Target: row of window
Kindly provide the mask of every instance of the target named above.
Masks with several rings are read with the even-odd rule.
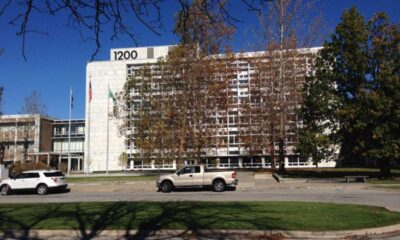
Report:
[[[68,133],[68,126],[55,126],[53,130],[55,136],[60,135],[67,135]],[[85,134],[85,126],[83,125],[71,125],[71,134]]]
[[[71,139],[69,148],[71,152],[83,152],[84,150],[84,141],[82,140]],[[65,141],[54,141],[53,144],[53,151],[56,152],[68,152],[68,142],[67,140]]]

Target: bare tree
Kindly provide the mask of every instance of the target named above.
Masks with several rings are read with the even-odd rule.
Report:
[[[3,143],[1,141],[0,143],[0,164],[3,164],[3,162],[5,151],[5,147]],[[3,89],[4,91],[3,87],[0,86],[0,118],[2,114],[1,109],[2,101],[3,93]],[[1,55],[1,51],[0,53]]]
[[[40,95],[35,89],[30,95],[24,98],[24,103],[22,107],[21,112],[23,114],[27,114],[33,116],[34,121],[35,121],[36,118],[34,116],[36,114],[45,115],[46,117],[47,113],[47,108],[45,104],[40,102]],[[21,123],[23,127],[24,135],[24,157],[23,161],[26,161],[28,159],[28,155],[29,143],[34,135],[37,129],[37,125],[34,123],[32,127],[30,117],[29,115],[26,119],[27,123],[21,122]]]
[[[47,106],[43,103],[41,103],[40,96],[40,94],[35,90],[33,91],[32,91],[30,95],[24,98],[24,103],[22,107],[21,112],[23,114],[34,114],[47,115]]]
[[[22,0],[16,1],[10,0],[6,0],[0,3],[0,17],[6,12],[14,12],[9,22],[17,28],[17,35],[21,37],[22,41],[22,55],[26,61],[26,51],[27,35],[33,33],[46,35],[50,34],[32,23],[32,19],[38,15],[43,17],[66,16],[65,23],[74,30],[76,30],[84,41],[90,40],[95,42],[95,49],[92,55],[92,61],[98,53],[101,47],[102,38],[106,32],[111,32],[110,39],[114,40],[124,35],[129,37],[136,46],[140,40],[139,28],[144,27],[156,35],[161,35],[165,27],[163,23],[162,9],[166,4],[170,5],[172,1],[156,0],[148,0],[144,1],[132,0],[119,1],[111,0],[45,0],[41,1],[27,0]],[[232,14],[226,0],[199,1],[183,0],[178,0],[173,3],[178,4],[179,13],[175,19],[183,29],[189,29],[190,19],[193,5],[197,5],[197,9],[202,12],[204,16],[208,16],[214,23],[219,21],[216,19],[211,19],[216,9],[224,22],[232,25],[238,21]]]
[[[4,89],[1,85],[0,87],[0,117],[2,115],[1,106],[2,106],[3,94]]]
[[[256,147],[263,151],[267,150],[271,158],[271,165],[273,169],[276,165],[276,154],[281,164],[284,162],[284,157],[287,153],[288,142],[296,142],[297,124],[299,120],[297,116],[297,109],[301,101],[299,93],[306,74],[305,69],[305,62],[308,56],[298,48],[311,46],[322,34],[316,34],[317,30],[322,24],[322,16],[310,14],[315,6],[315,1],[291,0],[274,0],[256,5],[252,5],[260,20],[260,24],[263,30],[264,47],[265,53],[257,57],[253,63],[256,69],[252,90],[252,99],[249,101],[258,106],[252,110],[259,112],[253,114],[262,119],[252,120],[258,123],[260,128],[258,132],[262,134],[260,143],[265,146]]]

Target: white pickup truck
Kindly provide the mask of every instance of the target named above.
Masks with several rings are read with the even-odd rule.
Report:
[[[237,175],[236,171],[221,171],[209,170],[204,167],[204,165],[194,165],[183,167],[172,174],[159,175],[156,182],[158,189],[165,193],[171,191],[176,188],[183,188],[212,187],[215,192],[221,192],[225,190],[227,186],[236,186],[238,183]]]

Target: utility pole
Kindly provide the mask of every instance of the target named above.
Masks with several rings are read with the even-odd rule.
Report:
[[[68,158],[67,175],[71,174],[70,173],[71,165],[70,145],[71,135],[71,120],[72,106],[73,102],[72,104],[73,99],[72,94],[72,89],[70,86],[70,96],[69,113],[68,131]]]

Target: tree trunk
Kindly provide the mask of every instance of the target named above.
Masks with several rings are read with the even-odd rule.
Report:
[[[275,152],[275,136],[273,124],[270,125],[271,131],[271,139],[270,143],[271,145],[270,149],[271,161],[271,167],[272,169],[276,169],[276,165]]]
[[[385,158],[380,161],[380,179],[387,179],[391,178],[391,168],[390,159]]]
[[[285,158],[284,145],[284,141],[282,137],[280,137],[279,140],[279,172],[285,172]]]
[[[0,144],[0,165],[4,164],[3,163],[4,156],[5,152],[5,147],[1,142]]]

